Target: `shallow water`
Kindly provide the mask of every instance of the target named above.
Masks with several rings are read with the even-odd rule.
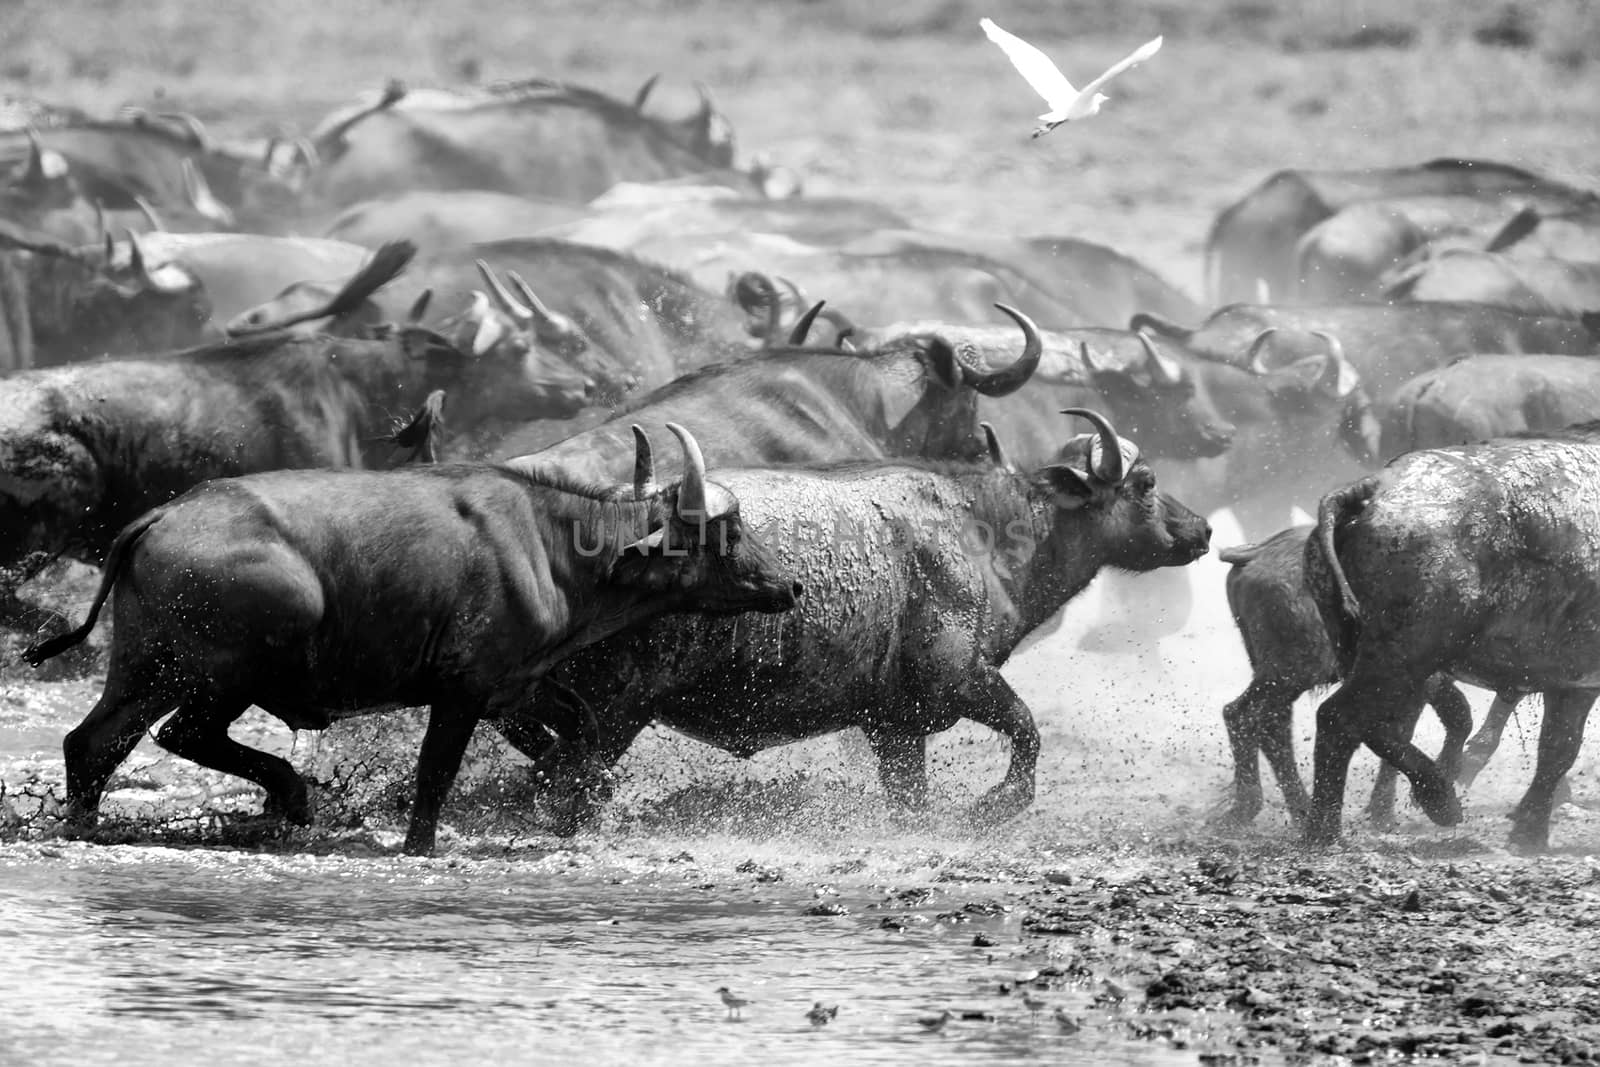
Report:
[[[1183,843],[1227,790],[1228,762],[1217,712],[1248,674],[1224,609],[1207,603],[1195,626],[1163,643],[1165,666],[1131,654],[1088,655],[1075,648],[1084,626],[1073,620],[1011,661],[1005,674],[1036,713],[1044,740],[1037,802],[1023,817],[981,834],[948,817],[912,835],[888,825],[861,739],[848,733],[738,759],[661,731],[648,731],[624,762],[618,796],[600,827],[572,843],[515,832],[509,840],[476,838],[447,826],[434,860],[398,859],[393,811],[358,830],[289,839],[299,854],[21,840],[0,847],[0,1064],[354,1063],[443,1062],[816,1063],[1048,1062],[1186,1066],[1244,1036],[1236,1016],[1201,1013],[1179,1041],[1135,1037],[1142,1013],[1093,1003],[1103,977],[1139,988],[1153,962],[1053,979],[1038,994],[1086,1023],[1067,1035],[1046,1010],[1037,1021],[998,985],[1030,970],[1070,969],[1083,944],[1024,932],[1014,904],[1064,864],[1080,881],[1195,863]],[[95,701],[101,680],[0,685],[0,827],[61,790],[60,737]],[[127,816],[259,809],[259,792],[166,756],[146,740],[114,781],[107,807]],[[932,740],[929,752],[937,808],[947,817],[1000,777],[1009,754],[988,732],[966,724]],[[1474,822],[1453,832],[1464,839],[1500,840],[1500,814],[1525,784],[1531,755],[1514,734],[1474,789]],[[312,766],[338,743],[246,718],[234,734]],[[398,716],[358,721],[386,731],[399,761],[381,770],[408,788],[416,724]],[[1241,847],[1280,848],[1288,831],[1275,788],[1266,811]],[[714,991],[723,984],[754,1002],[731,1021]],[[948,1007],[959,1016],[939,1034],[924,1033],[916,1018]],[[814,1031],[804,1016],[815,1001],[841,1006],[834,1022]],[[1372,768],[1367,759],[1352,778],[1351,815]],[[1401,834],[1441,834],[1409,811]],[[844,916],[805,915],[818,902],[842,904]],[[1420,743],[1435,748],[1439,734],[1429,718]],[[1557,833],[1597,831],[1568,817]],[[1298,732],[1305,763],[1309,714]]]
[[[1047,1011],[1035,1023],[1016,997],[997,993],[1020,965],[972,944],[980,930],[1004,946],[1018,939],[1015,914],[940,922],[935,916],[993,896],[995,886],[945,883],[913,907],[870,907],[886,900],[885,890],[847,884],[826,898],[850,909],[846,916],[805,916],[817,890],[796,884],[705,884],[698,870],[641,873],[558,857],[532,861],[358,859],[56,843],[11,846],[0,853],[0,992],[8,1062],[140,1065],[195,1063],[389,1063],[402,1054],[411,1062],[738,1062],[962,1063],[1031,1060],[1154,1065],[1195,1063],[1195,1051],[1130,1038],[1118,1012],[1090,1005],[1092,984],[1059,985],[1039,995],[1086,1020],[1084,1031],[1066,1036]],[[924,1033],[916,1017],[948,1007],[959,1015],[941,1034]],[[836,1021],[814,1030],[804,1013],[816,1001],[841,1005]],[[753,1001],[732,1021],[714,991],[723,984]],[[1236,1032],[1222,1016],[1217,1036]],[[881,928],[888,914],[905,928]]]

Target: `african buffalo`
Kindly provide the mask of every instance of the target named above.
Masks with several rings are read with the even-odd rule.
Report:
[[[999,672],[1018,642],[1085,587],[1103,567],[1140,571],[1187,564],[1205,553],[1210,532],[1204,520],[1156,489],[1155,477],[1133,447],[1096,413],[1068,409],[1092,421],[1098,433],[1076,438],[1061,450],[1061,460],[1022,475],[1001,462],[956,466],[862,464],[720,472],[743,502],[753,528],[806,583],[808,597],[784,620],[692,621],[675,628],[653,626],[597,645],[552,672],[581,718],[552,726],[561,739],[541,762],[558,776],[585,759],[609,768],[652,720],[742,756],[805,738],[860,726],[878,758],[880,778],[893,807],[917,809],[926,804],[925,738],[967,718],[1010,738],[1011,762],[1003,781],[981,796],[975,814],[985,821],[1012,817],[1032,803],[1038,734],[1030,712]],[[539,730],[531,726],[522,745],[536,748]]]
[[[632,423],[652,430],[666,421],[694,420],[701,428],[701,438],[717,465],[823,462],[896,456],[935,459],[976,457],[979,400],[1016,394],[1037,370],[1044,350],[1036,326],[1017,310],[1000,306],[1022,329],[1023,349],[1013,362],[997,369],[970,365],[960,358],[956,342],[936,331],[901,335],[880,346],[855,350],[771,349],[759,357],[700,368],[646,395],[609,421],[528,455],[529,437],[515,434],[502,441],[496,454],[517,468],[560,470],[595,479],[619,478],[632,453]]]
[[[646,475],[631,487],[596,486],[482,465],[431,466],[384,472],[284,471],[211,481],[137,519],[118,534],[87,618],[78,629],[24,651],[34,666],[85,639],[112,589],[117,590],[109,671],[100,701],[65,739],[69,820],[92,824],[108,780],[151,725],[171,711],[157,742],[183,759],[255,782],[268,792],[268,805],[302,826],[312,821],[312,802],[305,782],[287,761],[232,741],[227,728],[254,704],[296,729],[324,729],[343,718],[417,704],[430,704],[405,851],[431,853],[440,809],[477,722],[523,706],[545,673],[581,648],[665,612],[782,612],[794,607],[801,588],[742,522],[735,494],[705,477],[703,460],[690,433],[674,424],[685,454],[683,481],[658,491]]]
[[[367,305],[349,308],[339,319],[317,323],[317,329],[337,334],[363,330],[369,321],[393,321],[403,317],[424,291],[432,291],[434,308],[456,309],[486,283],[500,305],[534,335],[539,346],[563,358],[595,380],[612,399],[639,385],[651,389],[696,366],[747,352],[742,314],[728,302],[673,271],[619,253],[547,238],[515,238],[434,254],[376,295]],[[324,303],[336,283],[292,285],[273,299],[237,316],[228,325],[230,330],[254,330],[304,316],[306,308]],[[499,272],[512,279],[520,295],[512,295],[498,277]]]
[[[431,331],[405,325],[382,340],[299,338],[278,332],[155,358],[91,362],[17,373],[0,381],[0,567],[30,571],[31,561],[64,553],[97,563],[117,530],[143,512],[210,478],[283,468],[384,465],[390,446],[379,438],[390,412],[413,409],[434,389],[447,389],[464,427],[490,416],[526,419],[570,413],[584,402],[583,381],[560,368],[550,377],[518,347],[499,345],[468,354]]]
[[[1305,832],[1307,843],[1328,844],[1339,835],[1345,779],[1352,754],[1363,742],[1409,777],[1413,795],[1436,824],[1458,823],[1461,809],[1450,783],[1431,760],[1405,741],[1399,726],[1411,719],[1428,677],[1437,672],[1499,692],[1543,691],[1545,708],[1534,780],[1513,813],[1512,846],[1532,850],[1546,848],[1554,788],[1575,759],[1586,719],[1600,686],[1600,422],[1561,430],[1404,454],[1379,473],[1325,495],[1305,555],[1305,578],[1328,632],[1345,681],[1318,709],[1312,805]]]
[[[1382,431],[1380,459],[1388,459],[1408,451],[1463,444],[1530,431],[1550,430],[1600,418],[1600,360],[1585,356],[1516,354],[1472,356],[1416,376],[1393,394],[1379,415]]]
[[[586,202],[623,180],[647,180],[685,175],[732,166],[734,133],[702,85],[700,109],[691,117],[674,121],[647,114],[644,107],[655,78],[631,101],[622,101],[592,89],[539,79],[484,89],[414,92],[393,85],[377,99],[328,118],[310,138],[319,161],[304,190],[309,201],[330,209],[407,191],[472,189]]]
[[[1263,805],[1257,752],[1264,754],[1276,777],[1293,821],[1303,825],[1311,804],[1294,759],[1291,727],[1294,701],[1313,688],[1336,684],[1341,676],[1318,609],[1303,584],[1305,542],[1313,527],[1301,526],[1282,531],[1263,542],[1219,550],[1218,556],[1231,567],[1225,580],[1228,605],[1251,665],[1252,677],[1246,689],[1222,710],[1234,763],[1234,802],[1223,820],[1234,825],[1248,825]],[[1447,729],[1439,761],[1442,773],[1455,775],[1472,724],[1470,708],[1460,690],[1443,675],[1428,679],[1424,696]],[[1387,822],[1393,815],[1397,771],[1389,763],[1382,766],[1366,811],[1374,822]],[[1397,727],[1408,738],[1416,719]],[[1422,702],[1413,709],[1420,716]]]
[[[1500,252],[1455,250],[1425,260],[1383,279],[1386,300],[1471,302],[1521,309],[1538,314],[1575,315],[1600,308],[1600,262],[1570,262],[1562,259],[1514,257]]]
[[[569,202],[479,190],[427,190],[404,192],[351,205],[336,216],[322,231],[323,237],[374,248],[389,241],[404,239],[414,242],[425,254],[541,232],[584,217],[584,209]]]
[[[1295,246],[1311,227],[1351,204],[1407,197],[1449,197],[1487,202],[1509,213],[1524,205],[1555,212],[1593,200],[1590,192],[1504,164],[1484,161],[1440,159],[1414,166],[1344,170],[1285,170],[1274,173],[1239,201],[1220,212],[1209,231],[1205,254],[1208,297],[1216,304],[1258,299],[1264,285],[1271,299],[1280,300],[1295,291]]]
[[[10,366],[39,366],[176,348],[220,337],[222,324],[297,279],[335,279],[332,289],[361,269],[373,254],[360,246],[314,239],[268,237],[250,234],[149,234],[106,243],[104,248],[77,248],[0,226],[0,245],[28,253],[26,260],[15,264],[29,295],[18,312],[26,311],[30,347],[27,361]]]

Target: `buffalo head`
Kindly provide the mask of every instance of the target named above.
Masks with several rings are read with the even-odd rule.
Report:
[[[1082,522],[1057,524],[1058,537],[1091,539],[1103,546],[1109,566],[1132,571],[1144,571],[1163,566],[1183,566],[1201,557],[1209,550],[1210,527],[1204,518],[1156,488],[1156,478],[1133,442],[1119,436],[1107,418],[1087,409],[1069,408],[1061,413],[1083,418],[1095,426],[1095,433],[1078,435],[1062,447],[1056,462],[1036,472],[1058,510],[1081,513]]]
[[[634,482],[622,492],[652,505],[647,534],[622,546],[609,567],[608,580],[667,600],[667,610],[730,614],[752,611],[775,613],[792,609],[803,590],[769,549],[743,525],[736,496],[724,486],[707,479],[702,451],[691,433],[676,423],[666,425],[678,439],[685,459],[680,481],[657,490],[648,438],[638,426],[633,427],[637,450]]]
[[[1187,458],[1207,458],[1222,454],[1231,444],[1235,429],[1200,384],[1191,366],[1192,358],[1177,348],[1173,342],[1138,331],[1134,334],[1143,358],[1134,361],[1106,359],[1087,342],[1080,342],[1081,361],[1094,387],[1130,432],[1146,442],[1151,454]]]

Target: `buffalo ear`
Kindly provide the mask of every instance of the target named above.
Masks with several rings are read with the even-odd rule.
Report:
[[[926,364],[940,383],[948,389],[954,390],[962,384],[964,378],[961,365],[954,347],[942,338],[935,337],[928,342],[925,349]]]
[[[398,330],[399,341],[405,354],[411,359],[428,359],[441,358],[459,361],[469,358],[457,346],[441,335],[429,329],[412,326],[407,326]]]
[[[1073,510],[1084,506],[1093,500],[1099,490],[1090,476],[1071,466],[1064,464],[1052,464],[1043,468],[1040,473],[1052,492],[1054,505],[1064,510]]]
[[[629,544],[622,550],[624,556],[633,557],[647,557],[660,553],[665,542],[666,527],[662,525],[644,537]]]

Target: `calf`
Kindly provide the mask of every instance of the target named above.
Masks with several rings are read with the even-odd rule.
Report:
[[[1559,431],[1407,453],[1379,473],[1325,495],[1305,555],[1306,580],[1332,641],[1345,681],[1318,709],[1312,806],[1306,829],[1308,843],[1326,844],[1338,837],[1348,761],[1362,742],[1410,777],[1415,797],[1435,823],[1452,824],[1460,820],[1460,804],[1439,767],[1406,741],[1398,727],[1412,717],[1430,676],[1439,671],[1498,692],[1543,691],[1545,709],[1533,782],[1513,812],[1512,846],[1523,849],[1544,849],[1555,788],[1575,758],[1587,716],[1600,685],[1600,423],[1591,422]]]
[[[172,711],[156,740],[175,755],[263,786],[272,807],[303,826],[312,815],[308,787],[287,761],[231,741],[227,728],[253,704],[297,729],[324,729],[339,719],[407,705],[431,704],[405,850],[420,855],[433,849],[438,813],[477,722],[523,706],[546,671],[576,650],[660,613],[785,611],[800,591],[755,536],[746,535],[733,493],[706,479],[700,449],[686,429],[672,425],[686,456],[682,483],[656,490],[642,433],[632,493],[480,465],[430,466],[388,472],[284,471],[209,482],[128,525],[117,537],[87,619],[78,629],[23,652],[34,666],[85,639],[113,587],[117,592],[109,671],[101,700],[64,742],[70,819],[92,822],[108,780],[150,726]]]
[[[1311,803],[1295,764],[1291,728],[1294,701],[1311,688],[1336,684],[1341,675],[1315,603],[1303,587],[1304,544],[1312,526],[1287,529],[1263,542],[1219,551],[1218,556],[1232,567],[1225,580],[1228,603],[1252,668],[1252,678],[1244,692],[1224,708],[1223,717],[1234,760],[1234,803],[1223,819],[1238,826],[1250,823],[1260,811],[1262,800],[1257,751],[1267,757],[1294,821],[1303,824]],[[1444,676],[1434,676],[1426,686],[1427,699],[1445,726],[1446,738],[1439,762],[1448,775],[1462,760],[1462,747],[1472,726],[1470,709],[1459,689]],[[1378,823],[1392,819],[1397,771],[1384,763],[1368,805],[1368,816]],[[1416,723],[1402,728],[1408,736]]]
[[[1205,553],[1210,531],[1204,520],[1157,490],[1153,472],[1100,415],[1072,408],[1097,428],[1063,448],[1062,459],[1023,476],[998,463],[933,467],[901,463],[726,472],[724,476],[750,510],[752,525],[811,589],[799,610],[782,620],[697,621],[676,628],[654,627],[604,643],[564,664],[551,678],[577,696],[589,723],[555,725],[562,738],[540,760],[558,782],[591,755],[604,767],[614,763],[651,719],[742,756],[796,740],[860,726],[876,754],[885,791],[896,808],[919,808],[926,800],[925,738],[967,717],[1008,737],[1013,754],[1005,778],[981,797],[976,814],[984,820],[1010,818],[1033,801],[1038,735],[1030,711],[999,672],[1016,645],[1107,567],[1139,571],[1187,564]],[[538,723],[525,723],[519,748],[538,749]]]

